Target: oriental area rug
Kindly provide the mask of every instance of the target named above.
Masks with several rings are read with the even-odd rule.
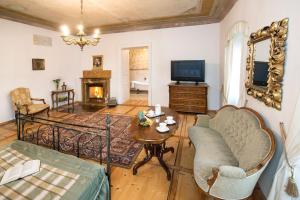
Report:
[[[87,115],[74,114],[70,118],[62,120],[62,122],[74,125],[82,125],[94,128],[86,128],[78,127],[73,130],[74,126],[71,126],[64,125],[64,128],[60,128],[59,132],[50,125],[46,125],[40,126],[33,131],[27,131],[25,139],[27,141],[50,148],[53,148],[53,136],[54,134],[55,147],[58,151],[89,159],[99,161],[100,157],[100,148],[103,162],[105,162],[107,156],[106,133],[105,126],[106,128],[106,114],[97,112]],[[132,119],[130,116],[118,115],[110,115],[111,124],[110,133],[111,140],[110,156],[112,165],[127,168],[131,168],[132,165],[143,147],[142,144],[138,143],[132,139],[128,132],[129,127]],[[72,130],[69,129],[72,127]]]

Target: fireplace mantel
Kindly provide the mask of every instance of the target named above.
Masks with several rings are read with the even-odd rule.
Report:
[[[87,70],[83,71],[83,77],[81,78],[82,92],[82,103],[85,105],[99,106],[103,106],[107,105],[108,100],[110,97],[110,86],[111,70]],[[91,94],[89,93],[95,91],[95,87],[99,89],[100,86],[103,96],[99,97],[95,97],[95,94]]]
[[[84,71],[83,72],[83,78],[103,78],[110,79],[111,77],[111,70],[86,70]]]

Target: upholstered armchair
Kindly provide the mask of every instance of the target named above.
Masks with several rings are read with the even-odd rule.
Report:
[[[47,111],[47,115],[49,116],[49,112],[50,106],[47,104],[46,104],[44,99],[32,98],[31,98],[29,89],[27,88],[17,88],[12,91],[11,92],[10,94],[13,105],[14,110],[16,113],[19,112],[22,114],[26,115],[30,115],[32,116],[36,114],[40,113],[44,111]],[[38,101],[43,103],[35,103],[34,105],[33,101]]]

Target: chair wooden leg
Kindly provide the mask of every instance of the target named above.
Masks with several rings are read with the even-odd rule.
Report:
[[[17,114],[18,115],[16,111],[15,114],[15,123],[18,124],[17,121],[17,116],[18,118]]]
[[[47,115],[49,118],[50,115],[49,114],[50,108],[48,108],[47,111]]]

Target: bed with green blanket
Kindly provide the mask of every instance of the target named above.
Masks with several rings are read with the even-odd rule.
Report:
[[[109,199],[109,184],[104,167],[98,164],[82,160],[74,156],[65,154],[33,144],[17,140],[4,147],[0,148],[0,181],[2,178],[5,170],[12,166],[26,162],[28,160],[37,159],[41,161],[40,171],[30,176],[0,186],[0,200],[5,199],[21,199],[48,200],[52,199],[59,200],[92,200],[97,199],[105,200]]]

